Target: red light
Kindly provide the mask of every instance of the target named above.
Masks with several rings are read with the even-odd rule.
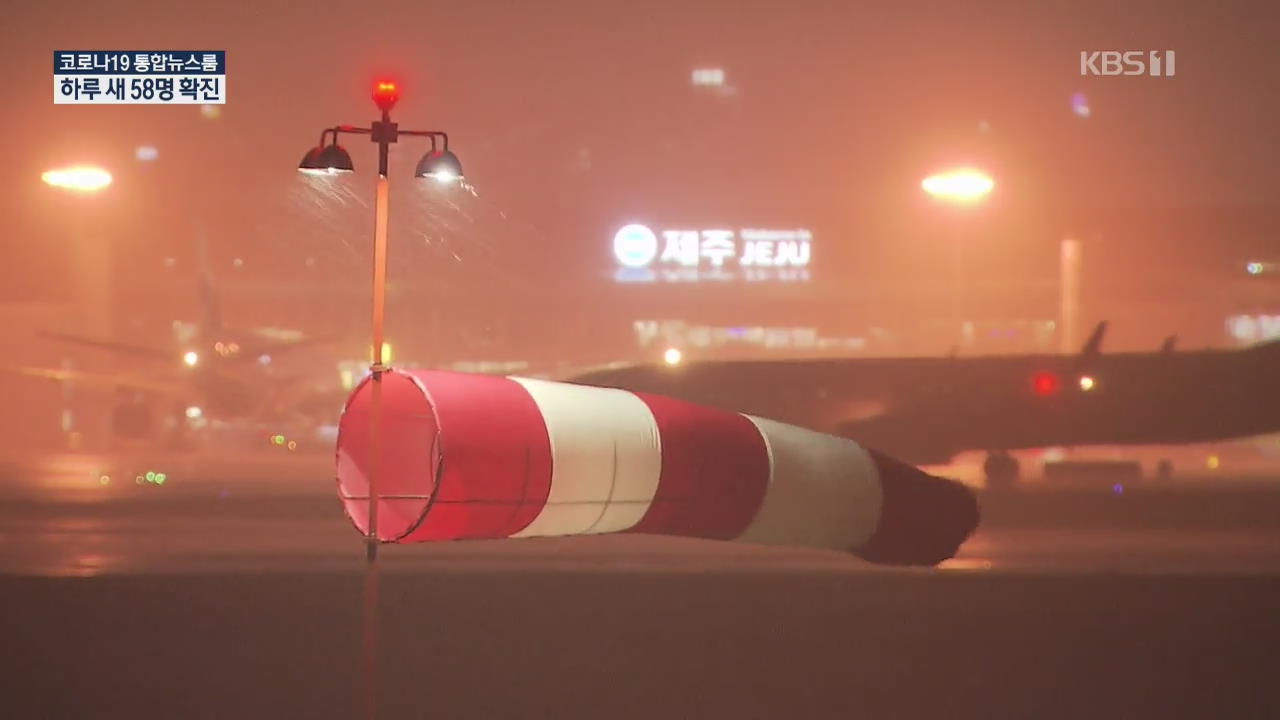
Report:
[[[399,95],[398,85],[394,82],[388,81],[380,81],[375,86],[373,94],[373,98],[378,107],[384,110],[389,110],[397,102]]]
[[[1039,371],[1034,374],[1032,378],[1032,385],[1035,392],[1041,396],[1049,396],[1057,393],[1061,386],[1061,382],[1057,375],[1048,371]]]

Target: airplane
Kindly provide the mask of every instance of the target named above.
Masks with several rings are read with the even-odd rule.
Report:
[[[985,451],[984,473],[991,488],[1016,482],[1021,468],[1008,451],[1031,448],[1094,445],[1181,444],[1216,441],[1280,432],[1280,340],[1238,350],[1175,351],[1175,337],[1168,338],[1158,352],[1102,354],[1101,346],[1107,323],[1102,322],[1078,354],[696,362],[671,365],[645,364],[609,367],[578,374],[570,382],[653,393],[773,419],[847,437],[908,462],[925,465],[946,463],[964,451]]]
[[[302,389],[301,376],[281,376],[273,367],[277,357],[330,341],[326,338],[307,338],[296,332],[249,330],[230,327],[223,323],[220,299],[202,257],[199,284],[202,319],[194,324],[174,322],[175,343],[168,347],[156,347],[50,332],[37,333],[38,337],[101,351],[130,360],[130,369],[116,372],[96,372],[70,368],[22,367],[8,369],[24,375],[115,391],[111,430],[118,437],[135,440],[152,439],[158,418],[171,413],[173,429],[185,429],[190,421],[239,422],[296,419],[307,411],[314,389]],[[342,401],[333,399],[335,417]]]

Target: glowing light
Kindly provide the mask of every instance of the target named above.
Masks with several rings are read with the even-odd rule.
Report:
[[[203,117],[207,119],[217,119],[221,114],[221,106],[216,104],[204,104],[200,106],[200,112]]]
[[[722,87],[725,81],[725,71],[721,68],[698,68],[691,71],[691,81],[692,85],[697,86]]]
[[[1208,469],[1213,470],[1219,469],[1221,462],[1219,456],[1215,454],[1207,456],[1206,465]]]
[[[980,171],[972,169],[959,169],[930,176],[924,179],[921,184],[923,189],[930,195],[940,199],[960,203],[971,203],[979,201],[991,192],[995,184],[992,178]]]
[[[937,569],[947,571],[985,571],[993,568],[993,564],[990,560],[982,558],[951,558],[938,564]]]
[[[656,258],[658,251],[658,242],[656,234],[649,228],[640,224],[630,224],[623,227],[616,232],[613,243],[615,256],[621,265],[630,268],[638,268],[647,266]]]
[[[285,436],[278,434],[272,437],[272,441],[275,445],[280,446],[284,445],[286,441]]]
[[[1061,383],[1057,375],[1047,371],[1041,371],[1034,374],[1032,378],[1032,385],[1035,393],[1041,396],[1048,396],[1057,393],[1060,388]]]
[[[111,480],[110,476],[104,474],[99,477],[99,484],[103,486],[110,484]]]
[[[372,97],[378,107],[384,110],[389,110],[397,103],[399,96],[399,90],[396,83],[391,81],[378,81],[375,86]]]
[[[1082,118],[1087,118],[1091,113],[1086,96],[1080,92],[1076,92],[1071,97],[1071,104],[1073,113]]]
[[[159,485],[163,485],[167,479],[167,475],[164,473],[156,473],[154,479],[155,484]]]
[[[448,184],[457,180],[459,176],[449,171],[440,171],[438,172],[428,174],[428,176],[434,179],[441,184]]]
[[[294,451],[297,449],[297,445],[296,441],[290,440],[287,444],[287,449],[290,451]]]
[[[144,477],[141,475],[137,475],[135,479],[135,483],[141,485],[144,481]]]
[[[110,173],[101,168],[89,166],[75,166],[66,168],[52,170],[42,173],[41,177],[42,181],[51,186],[81,192],[93,192],[109,186],[113,180]]]
[[[259,364],[265,366],[270,365],[272,361],[272,357],[268,354],[261,354],[257,360]]]
[[[1265,268],[1263,263],[1257,262],[1251,262],[1246,265],[1246,271],[1251,275],[1258,275],[1262,274]]]
[[[145,480],[148,482],[154,482],[156,478],[156,473],[153,471],[148,471],[145,475]]]
[[[199,362],[199,354],[193,350],[191,351],[187,351],[183,356],[183,362],[189,367],[195,367]]]
[[[156,160],[158,157],[158,150],[156,147],[148,145],[144,145],[142,146],[138,146],[135,151],[135,159],[141,162],[150,162]]]
[[[185,416],[189,419],[194,420],[203,417],[203,410],[198,406],[190,406],[185,409]]]
[[[392,361],[393,355],[393,348],[391,343],[384,341],[382,345],[382,356],[381,363],[388,366]],[[374,356],[375,348],[371,346],[370,353],[370,362],[375,364],[379,361]]]
[[[238,257],[233,259],[233,266],[237,268],[242,268],[244,265],[244,260]]]
[[[1113,492],[1117,495],[1122,495],[1124,492],[1124,488],[1123,484],[1117,483],[1112,487]]]
[[[1228,330],[1235,339],[1243,343],[1280,339],[1280,315],[1240,315],[1227,318],[1227,324]]]
[[[1087,392],[1093,390],[1096,386],[1096,380],[1091,376],[1086,375],[1079,378],[1079,386],[1082,391]]]
[[[682,360],[682,352],[677,348],[672,347],[666,350],[663,355],[664,362],[668,365],[673,366],[678,365]]]

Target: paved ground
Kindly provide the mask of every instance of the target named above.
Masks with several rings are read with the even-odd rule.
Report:
[[[361,662],[362,637],[376,637],[379,717],[1101,717],[1273,717],[1280,713],[1280,689],[1273,683],[1280,632],[1280,483],[1263,478],[1237,482],[1046,487],[983,496],[984,524],[959,557],[937,570],[877,569],[837,552],[633,536],[441,544],[386,548],[379,565],[376,636],[365,635],[363,550],[321,475],[324,459],[247,460],[242,474],[230,460],[177,472],[163,485],[91,477],[81,458],[10,470],[0,511],[0,637],[5,638],[0,715],[15,717],[360,717],[367,694]]]

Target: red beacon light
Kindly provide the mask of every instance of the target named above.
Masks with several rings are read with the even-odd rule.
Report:
[[[1032,377],[1032,387],[1036,394],[1040,396],[1050,396],[1056,394],[1059,390],[1061,386],[1061,382],[1057,375],[1048,371],[1038,371]]]
[[[384,111],[389,111],[395,105],[399,98],[399,88],[395,82],[387,81],[380,81],[375,85],[372,98],[378,107]]]

